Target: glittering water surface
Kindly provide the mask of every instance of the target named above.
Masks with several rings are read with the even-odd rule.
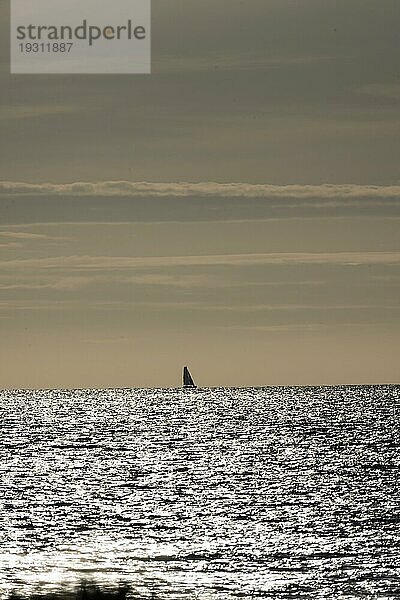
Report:
[[[87,579],[106,584],[121,581],[129,582],[136,598],[192,598],[210,600],[237,598],[396,598],[400,597],[399,386],[366,386],[362,387],[165,390],[16,391],[0,393],[0,472],[0,588],[5,597],[14,589],[26,594],[39,586],[43,591]]]

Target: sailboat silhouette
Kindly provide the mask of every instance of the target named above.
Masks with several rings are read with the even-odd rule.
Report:
[[[187,366],[184,366],[183,371],[183,387],[186,388],[196,388],[196,386]]]

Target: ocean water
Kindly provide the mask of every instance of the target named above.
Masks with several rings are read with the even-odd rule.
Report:
[[[217,389],[180,390],[176,389],[135,389],[32,391],[0,391],[0,594],[6,598],[14,591],[25,594],[71,586],[84,578],[107,586],[122,581],[131,585],[132,598],[227,600],[233,598],[315,599],[400,598],[400,459],[399,448],[400,386],[344,386],[340,387]]]

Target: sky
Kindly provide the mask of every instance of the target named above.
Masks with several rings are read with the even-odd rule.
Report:
[[[152,0],[152,75],[9,75],[9,3],[0,1],[0,388],[179,386],[182,366],[187,363],[200,386],[372,383],[399,383],[400,298],[400,180],[398,162],[400,151],[398,0],[213,0]]]

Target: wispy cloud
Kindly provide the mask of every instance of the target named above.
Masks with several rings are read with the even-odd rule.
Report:
[[[271,312],[296,312],[303,313],[310,312],[314,314],[318,312],[323,314],[337,312],[341,313],[351,311],[358,313],[364,311],[383,310],[400,311],[400,306],[396,304],[379,305],[375,304],[308,304],[288,303],[264,304],[242,304],[238,305],[226,304],[218,304],[206,301],[200,302],[184,300],[176,301],[91,300],[73,299],[52,300],[33,299],[24,300],[0,301],[0,311],[20,311],[33,310],[37,311],[44,310],[63,310],[68,309],[80,311],[89,309],[102,311],[117,310],[136,310],[141,307],[147,310],[166,311],[190,311],[204,311],[209,312],[261,314]]]
[[[24,274],[25,276],[18,278],[12,277],[14,278],[4,277],[0,278],[0,290],[58,290],[64,292],[79,290],[89,285],[103,279],[95,276],[69,276],[71,275],[60,276],[55,274],[46,276],[44,277],[37,274],[34,278]]]
[[[135,302],[136,307],[142,305],[148,308],[152,308],[168,310],[174,309],[179,310],[199,310],[215,312],[247,313],[284,312],[309,311],[313,313],[318,311],[323,313],[337,311],[367,311],[376,309],[380,309],[400,311],[400,305],[396,304],[386,304],[384,305],[372,303],[356,304],[349,303],[345,304],[305,304],[294,303],[290,304],[277,302],[278,303],[246,304],[218,304],[210,302],[199,302],[187,300],[178,301],[171,301],[155,302],[149,301],[143,302]]]
[[[0,237],[4,237],[13,239],[28,240],[59,240],[60,238],[52,236],[49,236],[45,234],[41,234],[29,232],[15,231],[0,231]]]
[[[28,275],[23,269],[18,271],[18,276],[7,271],[0,274],[0,290],[57,290],[61,292],[76,291],[93,285],[102,284],[118,283],[121,287],[125,285],[138,287],[142,286],[153,287],[187,289],[198,288],[223,289],[223,290],[252,287],[253,289],[264,288],[317,287],[327,283],[323,280],[259,281],[250,280],[238,281],[223,279],[213,274],[189,274],[185,272],[177,274],[168,274],[161,272],[150,272],[127,275],[121,272],[116,276],[114,272],[91,275],[62,275],[58,271],[40,270],[35,270],[35,276]]]
[[[302,304],[294,303],[290,304],[286,303],[264,304],[242,304],[238,305],[230,304],[215,304],[208,302],[176,301],[177,302],[152,302],[147,301],[135,303],[135,306],[143,305],[147,308],[153,308],[169,310],[173,309],[180,310],[197,310],[223,312],[239,312],[256,313],[276,312],[310,311],[314,313],[318,311],[325,313],[327,311],[366,311],[376,309],[381,310],[383,309],[400,310],[400,305],[356,304]]]
[[[119,277],[117,282],[137,285],[160,286],[176,287],[180,288],[203,287],[212,284],[220,283],[207,275],[186,275],[172,275],[161,273],[146,273],[124,277]]]
[[[0,248],[8,248],[6,249],[13,248],[18,248],[22,246],[23,245],[17,242],[1,243],[0,241]]]
[[[22,311],[38,311],[42,310],[47,311],[49,310],[60,311],[67,309],[75,310],[79,312],[90,310],[90,311],[97,310],[102,311],[119,310],[123,308],[130,309],[136,305],[131,301],[98,301],[77,299],[47,300],[38,299],[32,300],[22,300],[0,301],[0,310],[9,312]]]
[[[378,323],[351,321],[343,321],[339,318],[333,322],[322,322],[310,323],[306,322],[298,323],[293,323],[270,325],[253,325],[249,324],[237,325],[228,324],[222,325],[216,325],[215,328],[223,330],[238,331],[247,331],[255,333],[272,332],[280,333],[297,331],[298,332],[315,332],[323,330],[337,330],[339,327],[345,329],[370,329],[371,325],[377,325]]]
[[[383,186],[350,184],[342,185],[325,184],[319,185],[281,185],[237,183],[200,182],[196,183],[188,182],[164,183],[120,181],[58,183],[32,183],[5,181],[0,181],[0,195],[7,195],[24,196],[28,195],[63,196],[95,196],[150,197],[194,197],[229,198],[237,197],[254,198],[340,199],[389,198],[400,200],[400,185]]]
[[[185,56],[181,55],[167,55],[155,57],[153,67],[155,72],[188,72],[230,70],[239,71],[244,70],[248,71],[255,70],[277,69],[286,67],[335,62],[349,57],[339,57],[336,55],[292,55],[271,57],[259,55],[241,54],[236,56],[231,54],[227,55],[201,56]]]
[[[356,93],[365,95],[381,99],[394,100],[400,100],[400,84],[396,83],[386,83],[384,84],[372,83],[370,84],[366,84],[357,88],[354,90]]]
[[[221,289],[235,288],[239,288],[251,286],[252,288],[261,287],[321,286],[326,282],[323,280],[272,281],[232,281],[208,274],[188,274],[184,273],[171,275],[163,273],[145,273],[126,276],[121,276],[117,278],[117,282],[137,285],[160,286],[183,288],[202,287],[223,288]]]
[[[136,257],[122,256],[118,257],[106,256],[65,256],[42,258],[20,259],[0,261],[0,269],[6,270],[27,269],[33,268],[47,270],[57,269],[63,271],[82,271],[125,270],[140,268],[188,267],[205,266],[220,266],[279,265],[310,264],[321,265],[325,264],[354,266],[361,265],[400,265],[400,250],[391,252],[329,252],[309,253],[305,252],[293,253],[286,253],[282,252],[272,253],[184,256]]]
[[[19,106],[4,106],[0,107],[0,120],[16,120],[34,118],[38,118],[46,116],[70,113],[81,109],[75,106],[53,105],[23,105]]]
[[[81,340],[85,343],[105,345],[106,344],[132,343],[132,338],[120,336],[116,336],[118,337],[92,338],[84,338]]]
[[[20,231],[1,231],[1,225],[0,228],[0,248],[21,248],[26,246],[31,242],[46,247],[57,245],[61,242],[70,241],[70,238],[63,236],[53,236],[45,234],[36,233]]]

